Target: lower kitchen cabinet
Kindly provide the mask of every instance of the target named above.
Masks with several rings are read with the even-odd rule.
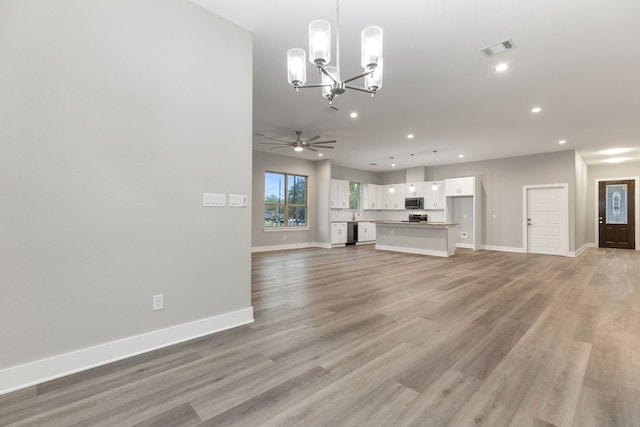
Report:
[[[372,242],[376,240],[376,224],[369,222],[358,222],[358,235],[357,242]]]
[[[347,244],[347,222],[338,222],[331,224],[331,244]]]

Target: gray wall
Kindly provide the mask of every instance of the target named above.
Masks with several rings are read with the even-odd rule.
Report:
[[[588,197],[588,179],[587,166],[581,156],[577,153],[575,153],[575,168],[576,178],[575,201],[576,205],[575,212],[575,223],[573,224],[575,228],[575,245],[576,251],[588,243],[588,220],[587,215],[588,207],[587,203]]]
[[[595,227],[597,220],[597,214],[595,206],[596,200],[595,191],[596,193],[595,180],[598,179],[603,180],[608,179],[640,177],[640,162],[634,162],[628,163],[624,162],[616,164],[606,164],[590,165],[587,170],[588,174],[587,181],[588,185],[587,192],[587,220],[588,242],[597,244],[595,237]],[[639,210],[640,200],[636,200],[636,216],[638,216]],[[640,250],[640,242],[636,242],[636,248]],[[636,223],[636,231],[640,224]]]
[[[0,369],[134,335],[250,307],[250,209],[202,208],[202,192],[251,194],[252,34],[183,0],[43,1],[3,0],[0,15],[0,133],[0,269],[2,288],[0,303]],[[165,310],[152,312],[152,295],[164,293]]]
[[[331,170],[331,178],[333,179],[344,180],[354,182],[374,184],[379,184],[380,175],[379,173],[350,168],[345,167],[336,165],[332,165]]]
[[[551,153],[441,166],[437,166],[437,178],[440,179],[469,176],[477,176],[482,180],[483,202],[483,232],[482,245],[513,247],[521,248],[523,244],[522,236],[523,210],[523,185],[569,183],[569,251],[575,250],[575,231],[572,225],[575,215],[575,157],[574,150]],[[433,179],[433,167],[427,170],[428,179]],[[494,213],[497,219],[491,218]]]
[[[404,183],[406,182],[406,170],[402,169],[402,170],[380,173],[378,178],[379,180],[378,184],[385,185]]]
[[[318,207],[317,194],[318,186],[316,174],[316,162],[258,151],[253,151],[253,199],[252,244],[253,248],[260,247],[303,244],[316,242],[316,232],[319,221],[326,221],[326,216],[318,218],[317,211]],[[308,219],[309,229],[303,230],[293,230],[271,229],[265,230],[264,225],[264,175],[266,171],[288,173],[308,176]]]

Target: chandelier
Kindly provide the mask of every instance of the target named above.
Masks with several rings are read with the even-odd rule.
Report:
[[[336,66],[328,66],[331,58],[331,31],[329,22],[321,20],[312,21],[309,26],[309,61],[316,66],[321,77],[321,84],[306,85],[306,54],[304,50],[298,48],[290,49],[287,54],[288,81],[295,89],[297,93],[300,88],[322,87],[322,96],[328,99],[330,104],[335,97],[342,94],[348,89],[369,93],[374,97],[376,92],[382,87],[383,64],[382,55],[382,28],[375,26],[366,27],[361,33],[361,64],[363,68],[363,73],[341,81],[340,70],[339,17],[339,0],[336,0]],[[364,87],[353,86],[348,83],[364,77]]]

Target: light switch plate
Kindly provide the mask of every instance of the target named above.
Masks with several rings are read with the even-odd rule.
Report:
[[[222,207],[226,206],[226,197],[224,193],[203,193],[203,206],[208,207]]]
[[[239,194],[230,194],[229,197],[229,203],[230,207],[247,207],[248,205],[248,199],[247,195]]]

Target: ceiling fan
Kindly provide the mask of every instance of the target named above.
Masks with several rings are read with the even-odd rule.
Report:
[[[303,151],[304,148],[315,152],[317,148],[324,149],[333,149],[333,146],[327,146],[323,144],[329,144],[336,143],[336,140],[326,141],[316,141],[322,137],[320,136],[315,136],[308,138],[301,138],[302,131],[296,131],[296,139],[289,134],[290,141],[263,136],[264,139],[272,140],[277,142],[260,142],[260,144],[277,145],[271,149],[293,147],[295,151]]]

